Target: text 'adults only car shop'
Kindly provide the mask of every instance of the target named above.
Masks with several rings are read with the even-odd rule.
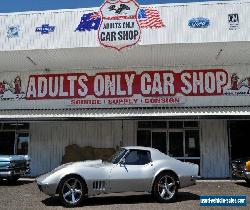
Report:
[[[0,36],[0,151],[6,153],[15,153],[21,150],[28,154],[31,159],[31,176],[36,176],[47,172],[61,164],[67,147],[74,145],[104,149],[132,145],[152,147],[180,160],[199,164],[201,178],[222,178],[231,177],[230,161],[233,159],[249,155],[250,97],[250,46],[249,23],[250,2],[222,2],[154,5],[139,5],[135,0],[125,1],[119,0],[115,1],[107,0],[97,8],[35,12],[0,14],[1,31]]]

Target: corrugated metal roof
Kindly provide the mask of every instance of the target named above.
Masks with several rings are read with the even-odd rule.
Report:
[[[206,118],[211,119],[221,118],[225,119],[250,118],[250,106],[246,106],[242,107],[207,107],[185,108],[134,108],[112,109],[85,109],[63,110],[0,110],[0,120],[6,121],[9,120],[29,120],[33,121],[40,120],[94,120],[105,119],[109,120],[118,119],[141,119],[164,118],[195,118],[202,119]]]

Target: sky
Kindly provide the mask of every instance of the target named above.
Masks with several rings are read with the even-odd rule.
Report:
[[[0,13],[18,12],[27,11],[39,11],[46,10],[65,9],[83,8],[94,7],[98,7],[105,1],[103,0],[1,0]],[[138,0],[136,1],[140,4],[153,4],[172,3],[196,2],[209,1],[207,0]]]

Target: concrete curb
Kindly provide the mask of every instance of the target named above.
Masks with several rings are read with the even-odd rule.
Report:
[[[234,183],[245,182],[244,180],[227,180],[229,179],[223,180],[218,179],[220,180],[208,180],[204,179],[206,180],[196,180],[197,183],[210,183],[225,182],[230,182]]]

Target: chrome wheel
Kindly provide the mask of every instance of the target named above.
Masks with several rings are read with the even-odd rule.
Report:
[[[157,186],[157,190],[159,195],[163,200],[167,201],[171,199],[175,196],[176,192],[176,183],[175,179],[171,176],[167,175],[165,175],[160,178],[158,183]]]
[[[77,204],[81,201],[83,194],[83,187],[81,181],[77,178],[69,178],[63,183],[62,190],[62,195],[65,202],[73,206]]]

